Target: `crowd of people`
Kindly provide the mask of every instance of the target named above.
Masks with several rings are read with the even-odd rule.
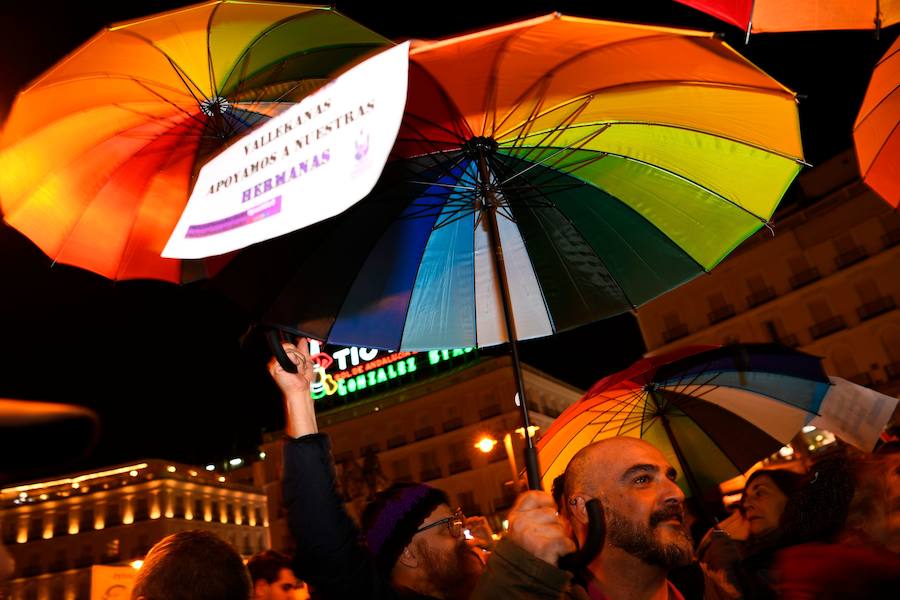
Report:
[[[162,540],[149,552],[131,597],[144,600],[321,598],[326,599],[519,599],[656,600],[757,598],[810,599],[866,599],[895,597],[900,586],[900,440],[887,441],[869,456],[842,452],[817,462],[805,475],[784,469],[760,469],[749,475],[741,501],[726,519],[706,521],[695,503],[689,511],[674,468],[657,448],[637,438],[617,437],[593,443],[579,451],[549,492],[523,491],[509,513],[507,534],[496,543],[486,519],[454,512],[444,491],[419,483],[394,484],[377,494],[365,509],[358,525],[347,513],[337,487],[328,437],[318,432],[309,386],[313,372],[306,344],[284,346],[299,372],[290,374],[273,362],[269,370],[284,396],[286,418],[283,497],[296,547],[294,559],[269,551],[253,557],[245,567],[236,551],[213,535],[197,531],[179,533]],[[587,504],[597,498],[602,508],[603,541],[600,550],[574,567],[563,559],[585,545],[592,525]]]

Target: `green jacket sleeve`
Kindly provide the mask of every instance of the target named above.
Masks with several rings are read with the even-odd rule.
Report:
[[[536,557],[508,539],[503,539],[496,547],[470,600],[515,600],[526,599],[541,600],[583,599],[588,597],[581,588],[572,584],[572,574],[556,567]]]

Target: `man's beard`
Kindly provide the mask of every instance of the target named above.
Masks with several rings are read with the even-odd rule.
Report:
[[[674,517],[683,518],[682,508],[671,508],[652,512],[647,525],[639,524],[628,519],[613,509],[606,507],[607,523],[607,541],[613,545],[651,565],[660,566],[668,569],[689,564],[693,559],[693,544],[689,533],[682,527],[671,527],[675,538],[665,543],[658,538],[657,533],[660,523]]]
[[[421,559],[421,566],[425,571],[432,589],[439,592],[445,598],[454,600],[469,598],[483,570],[483,564],[479,558],[465,542],[457,543],[454,551],[443,555],[428,548],[427,544],[421,543],[418,548]]]

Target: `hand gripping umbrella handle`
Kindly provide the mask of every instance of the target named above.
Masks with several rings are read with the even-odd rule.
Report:
[[[282,345],[282,341],[289,341],[287,334],[279,329],[267,328],[265,333],[267,342],[273,355],[279,364],[286,372],[293,373],[298,373],[297,365],[292,362],[286,353]]]
[[[582,571],[600,552],[605,540],[605,518],[603,508],[598,499],[594,498],[586,502],[585,507],[588,518],[588,533],[584,545],[574,552],[559,558],[558,563],[560,568],[575,573]]]

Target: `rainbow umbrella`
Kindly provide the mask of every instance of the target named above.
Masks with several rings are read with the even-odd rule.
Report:
[[[710,33],[551,15],[438,41],[413,44],[407,108],[393,155],[374,194],[331,223],[325,244],[302,243],[303,258],[276,291],[263,323],[338,345],[408,350],[511,344],[515,370],[520,372],[515,341],[545,336],[628,311],[714,267],[739,243],[765,225],[803,161],[795,96]]]
[[[546,485],[564,471],[572,457],[581,449],[595,441],[620,436],[644,439],[659,449],[679,472],[679,483],[687,493],[702,497],[703,491],[740,474],[790,441],[817,413],[832,385],[821,365],[821,358],[775,344],[741,344],[722,347],[703,346],[682,348],[666,354],[642,359],[626,370],[600,380],[576,403],[567,408],[553,423],[538,444],[543,480]]]
[[[900,118],[900,41],[898,37],[876,66],[853,129],[853,134],[857,158],[864,181],[895,209],[900,203],[900,133],[898,129]]]
[[[0,202],[5,220],[32,240],[55,261],[84,268],[114,279],[150,278],[179,282],[192,276],[185,268],[194,264],[159,256],[186,204],[194,178],[202,163],[229,141],[282,112],[328,80],[338,69],[391,42],[327,7],[248,0],[215,0],[106,27],[19,93],[0,139]]]
[[[750,33],[836,30],[880,29],[900,22],[900,1],[895,0],[675,0],[745,30],[748,37]]]

